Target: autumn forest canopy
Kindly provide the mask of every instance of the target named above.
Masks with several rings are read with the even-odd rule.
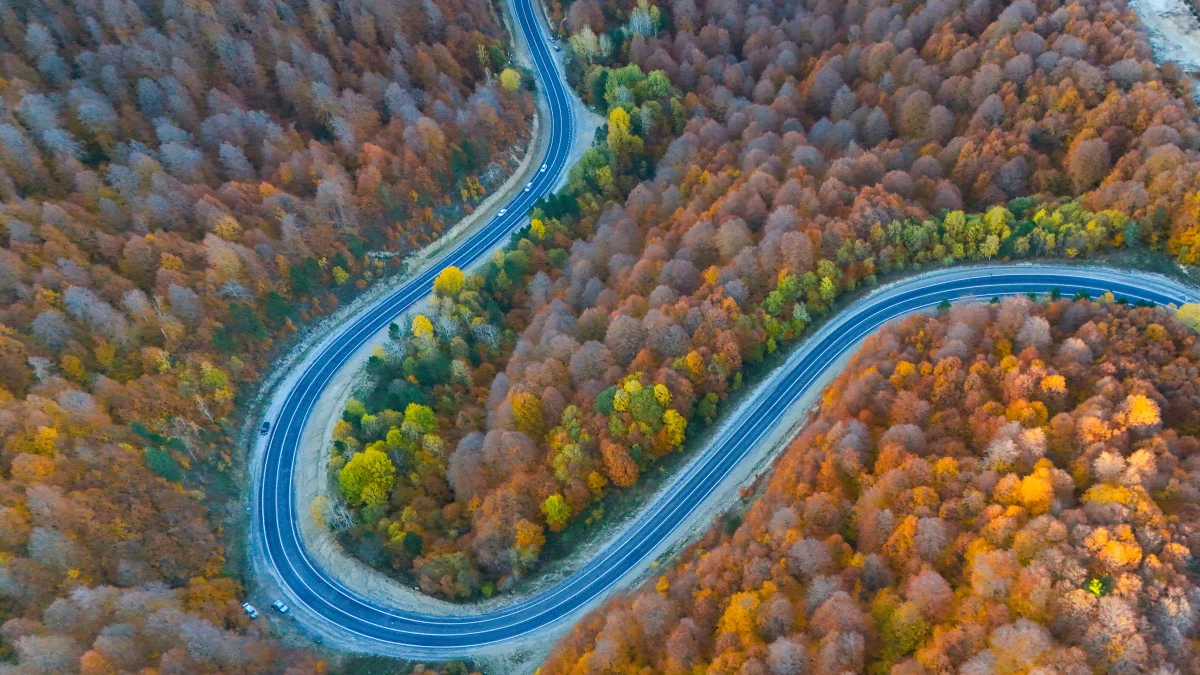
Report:
[[[560,192],[540,200],[511,242],[475,271],[443,270],[427,307],[393,325],[328,440],[331,495],[301,509],[375,569],[438,597],[466,601],[510,591],[605,522],[622,498],[644,497],[647,478],[696,447],[737,395],[853,292],[922,268],[985,260],[1072,259],[1142,253],[1188,266],[1200,262],[1200,129],[1192,82],[1174,63],[1156,64],[1138,16],[1121,0],[657,0],[548,0],[572,87],[605,121]],[[0,673],[315,672],[326,658],[282,643],[242,613],[240,513],[246,457],[236,440],[264,370],[313,324],[373,284],[405,272],[400,261],[472,210],[513,172],[528,140],[534,108],[530,74],[514,64],[504,3],[481,0],[0,0]],[[555,649],[542,672],[917,673],[1194,672],[1196,604],[1196,335],[1165,311],[1103,302],[1014,300],[906,320],[876,335],[830,388],[820,412],[785,453],[740,522],[727,519],[640,589],[590,614]]]
[[[739,521],[713,528],[669,570],[583,620],[549,657],[542,673],[939,673],[1081,673],[1196,672],[1194,631],[1200,597],[1193,554],[1197,533],[1200,344],[1194,331],[1160,310],[1081,300],[1037,304],[1020,297],[902,321],[871,337],[826,392],[820,412],[778,460],[762,494]]]
[[[369,282],[395,271],[376,251],[405,253],[429,241],[505,179],[527,140],[533,99],[520,82],[501,83],[509,62],[509,39],[497,7],[481,0],[401,0],[322,2],[32,0],[0,3],[0,671],[25,673],[210,672],[315,672],[315,656],[283,646],[242,614],[236,551],[226,551],[230,512],[240,510],[242,452],[233,441],[262,366],[310,319],[327,314]]]

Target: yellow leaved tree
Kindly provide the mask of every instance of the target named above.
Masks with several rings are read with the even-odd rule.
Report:
[[[505,68],[500,75],[500,82],[504,89],[508,91],[515,91],[520,88],[521,80],[519,72],[511,68]]]
[[[460,292],[464,285],[465,281],[465,276],[461,269],[455,266],[448,266],[441,271],[434,281],[434,289],[438,294],[449,297],[455,297]]]
[[[394,481],[396,470],[391,461],[385,453],[377,449],[368,447],[365,451],[356,453],[342,469],[339,475],[339,483],[344,495],[351,504],[377,505],[386,502],[390,495]]]

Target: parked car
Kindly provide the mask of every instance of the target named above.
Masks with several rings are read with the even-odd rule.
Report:
[[[259,614],[255,607],[248,603],[242,603],[242,607],[248,616],[252,619],[258,618]]]
[[[269,432],[270,428],[270,421],[264,421],[260,428],[260,435],[265,435]]]
[[[562,50],[561,46],[556,44],[553,49],[557,52],[561,52]]]
[[[278,611],[282,614],[287,614],[289,610],[288,606],[280,600],[277,600],[272,603],[272,607]]]

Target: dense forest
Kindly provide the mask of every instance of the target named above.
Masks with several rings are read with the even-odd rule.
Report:
[[[1170,63],[1158,69],[1132,11],[1115,2],[806,2],[606,3],[578,0],[559,10],[570,33],[570,71],[586,100],[606,110],[608,122],[572,173],[567,188],[532,211],[530,226],[476,274],[446,270],[426,313],[400,327],[369,367],[371,385],[350,402],[334,434],[330,472],[350,507],[318,505],[350,549],[379,567],[397,571],[430,593],[464,599],[503,590],[536,568],[551,537],[577,537],[604,516],[605,496],[624,490],[706,428],[751,367],[798,337],[846,292],[925,265],[1033,257],[1068,259],[1130,247],[1159,249],[1191,264],[1200,169],[1200,135],[1190,81]]]
[[[473,598],[503,590],[538,567],[550,539],[578,535],[604,517],[605,502],[697,439],[747,377],[855,289],[924,266],[988,259],[1071,258],[1139,246],[1200,263],[1200,128],[1190,80],[1175,65],[1156,66],[1135,15],[1122,1],[884,0],[550,0],[551,23],[566,31],[568,71],[581,96],[608,120],[560,193],[540,202],[527,227],[476,273],[445,269],[425,312],[395,327],[335,430],[329,474],[341,497],[311,506],[355,554],[442,597]],[[320,672],[327,663],[278,641],[245,616],[225,526],[237,526],[241,406],[264,366],[301,327],[400,267],[400,254],[429,242],[503,180],[525,142],[533,109],[528,77],[511,65],[498,5],[487,0],[0,0],[0,673]],[[789,452],[745,522],[714,531],[659,581],[588,619],[552,656],[548,670],[765,672],[962,669],[977,672],[1088,668],[1128,672],[1150,663],[1194,670],[1193,447],[1193,335],[1159,312],[1083,302],[1034,305],[1018,300],[905,323],[876,338],[831,391],[830,403]]]
[[[1200,537],[1200,439],[1200,341],[1194,331],[1161,310],[1123,306],[1107,301],[1035,303],[1021,297],[902,320],[871,337],[826,391],[819,413],[777,461],[761,495],[740,520],[728,519],[690,548],[670,570],[588,616],[555,648],[541,673],[731,673],[765,675],[864,673],[1174,673],[1200,670],[1194,635],[1200,596],[1193,553]]]
[[[374,250],[404,253],[432,238],[507,175],[527,137],[532,101],[519,73],[508,67],[508,39],[496,7],[483,0],[382,0],[300,1],[25,0],[0,6],[0,673],[228,672],[318,672],[315,657],[281,645],[239,608],[243,593],[226,558],[222,528],[237,505],[237,461],[232,436],[239,427],[238,396],[301,322],[329,312],[357,289],[393,270]]]

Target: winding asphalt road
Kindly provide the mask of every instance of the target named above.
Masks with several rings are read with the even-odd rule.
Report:
[[[1082,290],[1094,297],[1109,291],[1131,301],[1144,300],[1160,305],[1200,301],[1195,291],[1159,276],[1063,265],[998,265],[949,269],[918,276],[874,291],[828,322],[755,389],[695,461],[645,508],[621,535],[570,576],[550,588],[497,611],[461,616],[437,616],[370,601],[337,581],[309,559],[296,522],[303,510],[295,498],[296,457],[304,428],[322,391],[344,363],[383,327],[430,294],[434,275],[445,265],[469,266],[525,223],[524,215],[537,197],[548,192],[563,173],[571,143],[571,107],[561,73],[547,46],[547,36],[529,0],[511,0],[518,21],[533,55],[540,84],[550,105],[547,171],[538,174],[531,189],[515,198],[504,215],[491,221],[427,271],[357,315],[300,367],[302,371],[286,383],[261,460],[252,506],[255,510],[254,547],[296,611],[372,651],[416,658],[445,658],[477,655],[479,651],[540,633],[558,634],[629,575],[641,569],[678,534],[681,525],[747,455],[775,429],[785,412],[825,378],[829,368],[887,321],[949,301],[1059,290],[1068,297]]]

